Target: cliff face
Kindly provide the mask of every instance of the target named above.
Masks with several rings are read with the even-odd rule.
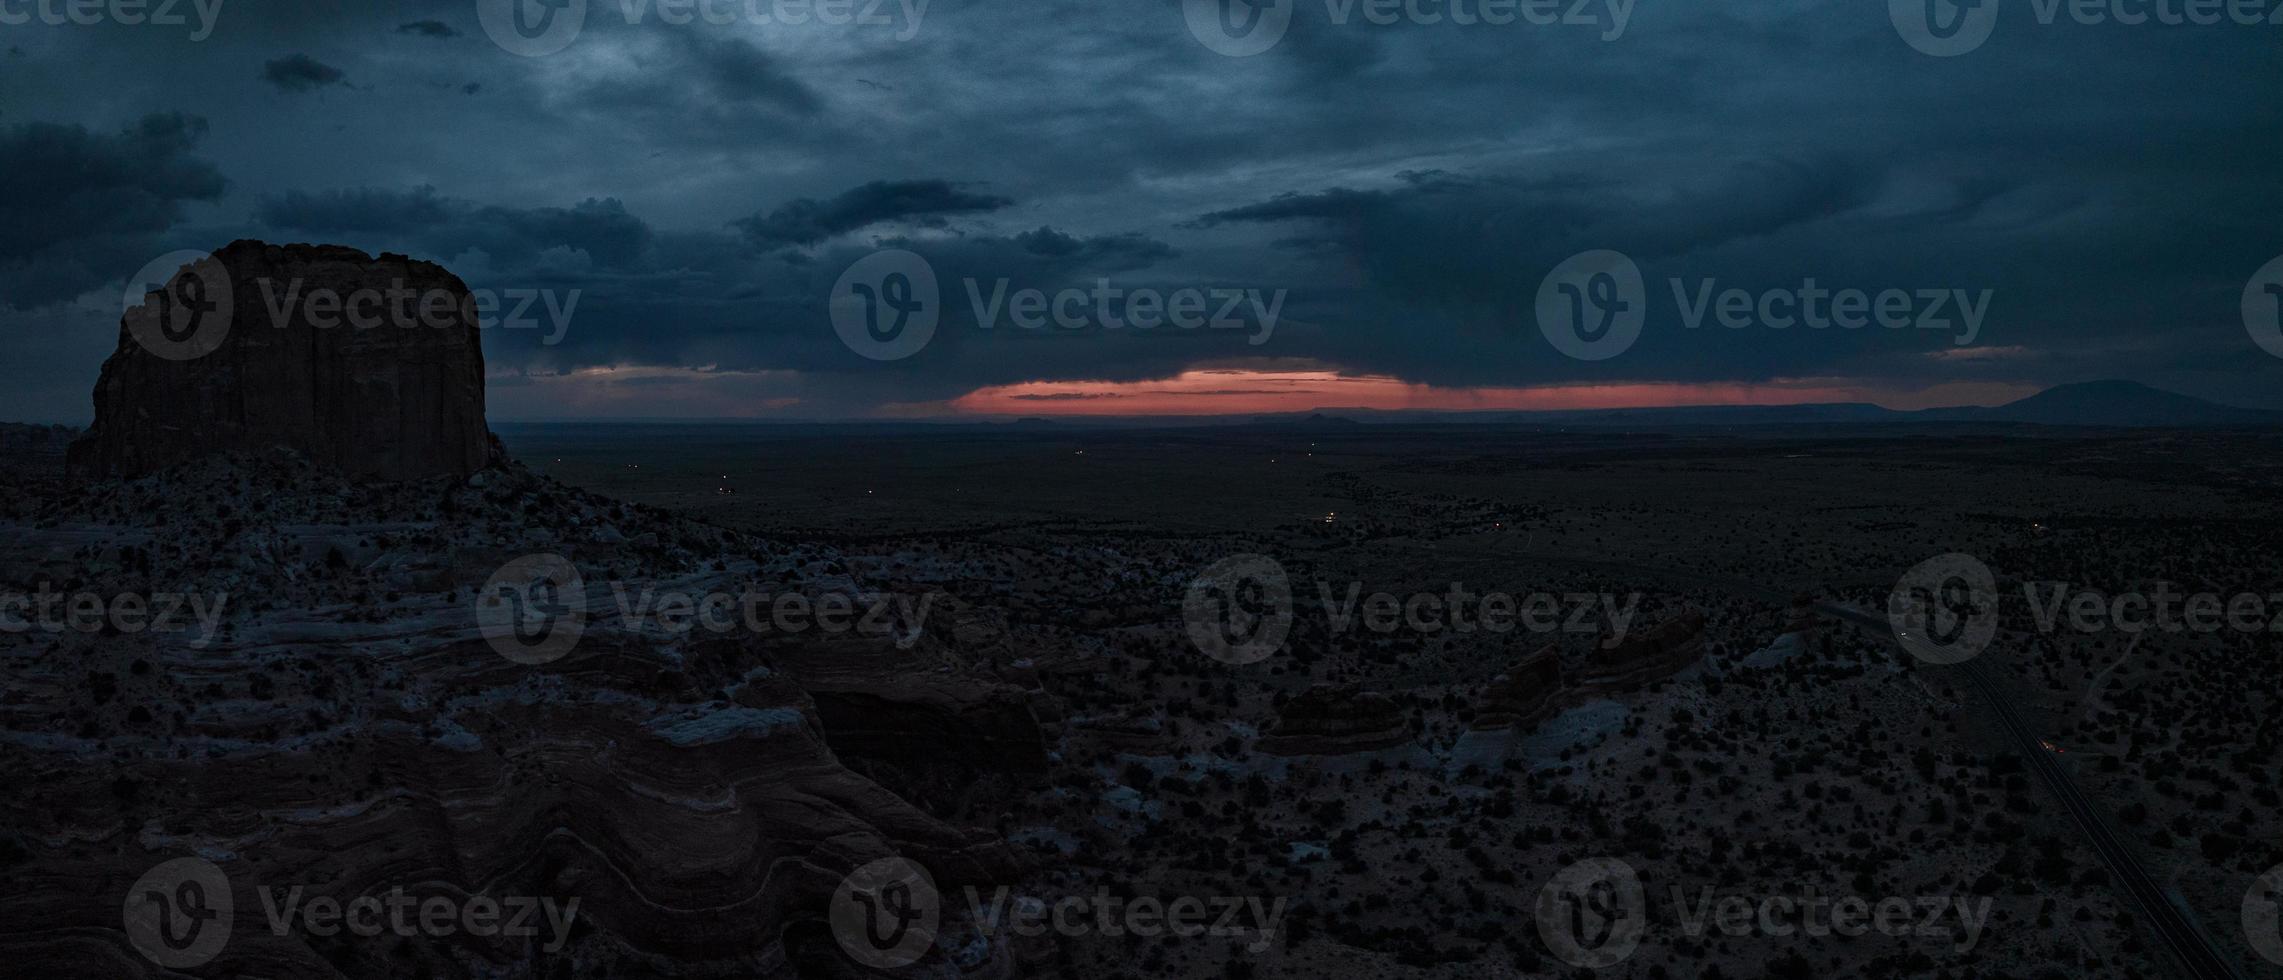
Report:
[[[1382,694],[1361,690],[1352,685],[1319,684],[1293,697],[1280,708],[1275,725],[1257,742],[1260,751],[1274,755],[1338,755],[1396,747],[1414,740],[1409,722],[1396,702]]]
[[[489,438],[484,419],[484,370],[475,308],[466,284],[440,266],[389,253],[375,258],[352,248],[239,241],[177,272],[122,317],[118,348],[104,365],[94,394],[95,424],[69,453],[74,473],[134,477],[202,456],[233,451],[264,452],[283,446],[351,476],[390,481],[473,474],[488,462]]]
[[[1471,727],[1475,730],[1530,729],[1551,716],[1565,690],[1559,648],[1549,645],[1535,652],[1495,679],[1483,693]]]
[[[1628,686],[1653,682],[1684,669],[1702,658],[1706,649],[1705,633],[1707,618],[1701,611],[1688,610],[1652,629],[1626,637],[1619,642],[1597,646],[1584,672],[1589,683]]]

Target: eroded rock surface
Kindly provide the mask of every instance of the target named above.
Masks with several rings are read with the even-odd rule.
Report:
[[[1336,755],[1390,748],[1412,741],[1413,733],[1399,706],[1387,696],[1346,685],[1320,684],[1296,695],[1280,707],[1275,725],[1260,739],[1259,750],[1276,755]]]
[[[1698,661],[1705,652],[1706,615],[1690,609],[1648,630],[1636,632],[1613,644],[1596,644],[1584,672],[1585,678],[1590,683],[1625,686],[1651,682],[1671,675]]]
[[[391,480],[470,475],[486,465],[490,446],[484,415],[484,369],[475,307],[465,283],[440,266],[390,253],[375,257],[352,248],[239,241],[179,270],[122,317],[117,348],[104,365],[94,394],[95,424],[69,454],[73,471],[98,476],[139,476],[212,453],[287,448],[351,475]]]

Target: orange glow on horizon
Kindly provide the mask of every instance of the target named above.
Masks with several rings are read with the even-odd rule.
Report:
[[[1867,402],[1898,409],[2000,404],[2036,393],[2038,386],[2008,383],[1951,383],[1911,389],[1841,378],[1784,380],[1758,383],[1635,382],[1610,384],[1506,387],[1440,387],[1379,375],[1342,375],[1328,370],[1189,370],[1171,378],[1142,381],[1036,381],[981,388],[945,403],[954,414],[1033,416],[1184,416],[1287,413],[1348,409],[1395,411],[1532,411]]]

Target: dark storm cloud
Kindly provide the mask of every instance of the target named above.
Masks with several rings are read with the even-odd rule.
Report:
[[[805,198],[789,202],[764,215],[759,214],[733,222],[748,242],[761,249],[813,245],[831,237],[890,221],[910,221],[926,227],[942,227],[946,216],[990,211],[1013,206],[1012,198],[970,192],[947,180],[907,180],[903,181],[873,181],[826,200]]]
[[[297,93],[313,91],[332,85],[346,85],[346,75],[342,70],[318,61],[305,54],[296,54],[265,62],[262,74],[264,80],[284,91]]]
[[[1368,274],[1369,284],[1421,302],[1468,296],[1508,300],[1519,286],[1534,294],[1538,281],[1517,275],[1522,269],[1551,267],[1565,256],[1591,248],[1615,249],[1645,261],[1772,234],[1805,223],[1842,215],[1868,202],[1877,177],[1842,161],[1759,160],[1663,187],[1640,187],[1584,176],[1545,178],[1473,178],[1441,172],[1403,172],[1394,187],[1367,191],[1335,188],[1313,193],[1294,193],[1201,216],[1195,224],[1306,222],[1343,247],[1343,258]]]
[[[754,45],[738,39],[692,33],[687,49],[694,72],[709,84],[714,93],[734,101],[768,105],[802,116],[812,116],[822,108],[822,100],[809,86],[785,70],[775,58]]]
[[[471,210],[469,206],[446,201],[430,186],[403,192],[370,188],[337,190],[314,193],[296,191],[263,201],[257,215],[263,223],[282,229],[309,232],[394,232],[443,224],[451,220],[455,210]]]
[[[1124,271],[1148,266],[1174,257],[1178,254],[1170,245],[1137,233],[1125,233],[1083,239],[1044,226],[1014,236],[1014,242],[1032,254],[1099,267],[1104,271]]]
[[[257,217],[271,228],[313,235],[343,237],[368,236],[382,240],[414,242],[426,252],[447,256],[478,248],[498,262],[514,266],[531,261],[552,248],[581,253],[602,269],[628,269],[639,265],[653,237],[652,229],[615,199],[589,199],[571,207],[511,208],[446,198],[431,186],[406,191],[366,188],[315,192],[293,192],[263,201]]]
[[[11,186],[8,269],[63,268],[31,279],[48,299],[97,286],[95,253],[123,239],[113,279],[160,250],[263,234],[414,252],[486,283],[587,290],[564,343],[543,349],[512,333],[486,337],[491,364],[538,373],[614,363],[803,373],[839,412],[1033,378],[1148,379],[1206,362],[1274,358],[1441,384],[1820,377],[2065,381],[2116,374],[2283,407],[2283,363],[2251,348],[2234,309],[2246,276],[2282,250],[2283,189],[2263,163],[2283,156],[2283,54],[2271,30],[2042,26],[2011,5],[1985,49],[1953,60],[1919,56],[1896,36],[1882,4],[1684,0],[1641,6],[1622,40],[1562,28],[1338,24],[1309,1],[1278,48],[1247,59],[1218,56],[1188,35],[1178,3],[935,3],[919,31],[626,23],[617,4],[591,4],[586,31],[563,53],[522,59],[492,46],[467,3],[380,5],[233,0],[220,31],[197,45],[148,30],[45,31],[16,37],[0,118],[113,134],[150,109],[212,117],[217,138],[165,158],[212,183],[119,193],[110,213],[37,216]],[[1286,324],[1259,350],[1213,337],[1027,333],[948,322],[931,348],[903,363],[870,364],[838,345],[822,305],[839,272],[880,244],[925,253],[945,283],[948,316],[965,317],[967,284],[1289,287]],[[1760,290],[1811,277],[1828,286],[1995,288],[1985,357],[1964,358],[1915,333],[1691,330],[1674,322],[1669,277]],[[1560,358],[1535,331],[1530,302],[1548,268],[1579,250],[1631,253],[1647,275],[1656,314],[1633,352],[1595,365]],[[287,99],[245,66],[296,51],[343,76],[324,99]],[[89,378],[106,344],[37,373]]]
[[[123,131],[103,136],[78,125],[24,124],[0,129],[0,171],[10,176],[0,183],[0,307],[28,308],[69,298],[127,273],[155,254],[153,239],[184,220],[185,203],[219,199],[228,184],[219,170],[193,153],[208,131],[205,120],[178,114],[149,115]]]

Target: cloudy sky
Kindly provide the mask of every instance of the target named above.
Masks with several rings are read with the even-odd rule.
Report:
[[[400,251],[442,263],[479,289],[554,300],[485,332],[494,418],[1231,412],[1349,406],[1437,408],[1861,400],[1901,407],[2001,401],[2049,384],[2120,376],[2238,404],[2283,408],[2283,340],[2270,355],[2242,307],[2248,284],[2283,251],[2283,25],[2155,23],[2159,0],[2122,0],[2150,23],[2086,23],[2031,0],[1997,0],[1986,41],[1951,58],[1921,52],[1901,10],[1865,0],[1563,0],[1549,25],[1495,0],[1293,0],[1265,11],[1175,0],[856,0],[848,7],[714,0],[687,16],[660,0],[555,0],[555,33],[516,34],[506,0],[403,2],[149,0],[186,23],[72,22],[60,0],[0,0],[0,331],[0,419],[84,422],[99,363],[114,345],[125,280],[158,255],[250,237]],[[1639,336],[1612,356],[1581,360],[1550,339],[1541,302],[1574,254],[1620,252],[1641,275]],[[844,272],[884,248],[918,255],[936,282],[933,337],[909,357],[873,359],[836,331],[832,311],[862,310]],[[1910,303],[1898,326],[1777,326],[1811,281],[1821,290],[1896,291]],[[1066,325],[1024,326],[1017,293],[1074,291]],[[1235,323],[1137,326],[1187,294]],[[1717,310],[1729,289],[1750,307],[1727,326]]]

